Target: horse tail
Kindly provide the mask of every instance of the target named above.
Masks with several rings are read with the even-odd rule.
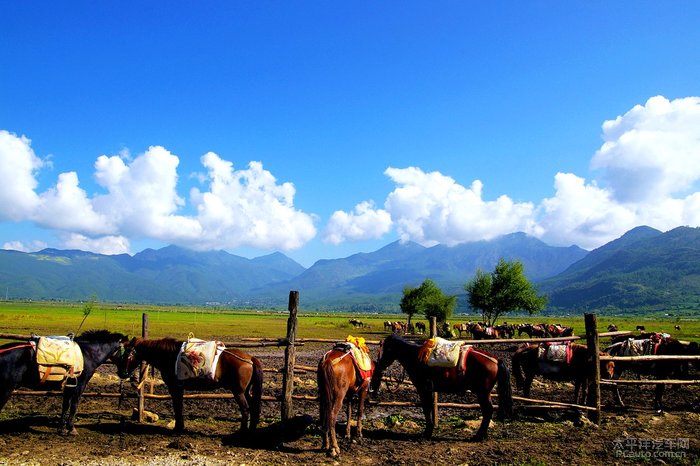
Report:
[[[317,372],[317,381],[319,396],[319,416],[321,427],[324,432],[328,429],[332,429],[331,420],[331,412],[335,397],[332,382],[334,378],[334,374],[333,365],[324,357],[319,364]]]
[[[250,430],[253,431],[257,426],[260,419],[262,399],[263,383],[263,370],[261,362],[256,357],[251,358],[253,365],[253,373],[251,383],[252,388],[251,392],[252,398],[252,406],[250,406],[251,417],[250,418]]]
[[[499,417],[502,419],[506,419],[512,417],[513,413],[513,403],[511,381],[511,375],[509,370],[504,361],[499,359],[498,362],[497,387],[499,406]]]
[[[512,357],[512,371],[516,381],[516,386],[518,389],[522,389],[524,385],[524,379],[521,368],[521,359],[524,355],[520,351],[516,351]]]

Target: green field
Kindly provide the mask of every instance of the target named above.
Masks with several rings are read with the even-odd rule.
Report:
[[[149,336],[154,338],[168,336],[185,340],[190,333],[199,338],[212,338],[231,341],[244,337],[263,337],[280,338],[286,335],[288,311],[263,311],[181,307],[122,305],[96,303],[80,329],[86,304],[76,303],[29,302],[0,302],[0,333],[27,335],[33,333],[40,335],[63,334],[91,329],[106,329],[134,336],[141,335],[142,319],[143,314],[148,314]],[[349,334],[377,340],[386,334],[383,327],[384,320],[407,320],[404,314],[378,314],[368,315],[344,313],[318,313],[300,310],[297,337],[343,339]],[[608,324],[615,323],[620,330],[634,330],[637,325],[644,325],[648,331],[666,332],[681,340],[700,341],[700,319],[691,317],[658,316],[648,317],[616,317],[603,315],[597,318],[600,331],[606,331]],[[535,323],[545,321],[574,327],[576,334],[584,334],[583,316],[572,316],[560,317],[535,315],[531,316],[504,317],[510,323],[531,322]],[[450,319],[452,323],[478,320],[478,316],[457,315]],[[370,327],[355,329],[347,322],[351,318],[359,319]],[[674,330],[674,325],[680,325],[681,331]],[[414,316],[413,321],[426,320]]]

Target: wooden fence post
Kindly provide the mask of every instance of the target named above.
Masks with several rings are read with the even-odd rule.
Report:
[[[139,383],[140,387],[138,391],[138,422],[141,423],[144,421],[145,402],[145,398],[144,394],[145,390],[145,385],[146,384],[142,383],[144,377],[147,377],[147,366],[146,362],[142,362],[141,364],[139,376]],[[148,332],[149,322],[147,313],[142,313],[142,338],[148,338]]]
[[[435,390],[433,393],[433,415],[434,425],[437,429],[439,420],[438,413],[438,394]],[[430,316],[430,338],[435,338],[437,335],[437,324],[435,316]]]
[[[587,343],[590,363],[590,376],[588,388],[588,394],[587,405],[596,409],[589,411],[589,419],[596,424],[600,424],[601,412],[600,372],[599,339],[597,325],[597,319],[595,314],[584,314]]]
[[[285,354],[285,362],[283,370],[283,398],[281,404],[281,419],[284,421],[292,418],[293,414],[292,398],[294,386],[295,345],[296,333],[298,304],[299,304],[299,291],[290,291],[288,308],[289,312],[289,316],[287,326],[287,330]]]

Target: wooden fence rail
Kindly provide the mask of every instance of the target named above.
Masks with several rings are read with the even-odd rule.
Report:
[[[595,314],[585,314],[586,335],[554,338],[524,338],[481,340],[461,340],[464,344],[477,345],[512,345],[575,341],[586,339],[589,348],[590,368],[593,381],[589,387],[589,400],[587,406],[575,404],[513,396],[514,400],[526,403],[523,407],[535,407],[557,409],[575,409],[589,412],[589,416],[594,422],[599,423],[601,411],[600,404],[600,385],[607,385],[685,384],[692,385],[700,384],[700,380],[600,380],[600,361],[648,362],[669,360],[684,361],[700,361],[700,356],[599,356],[599,339],[634,334],[630,331],[598,332]],[[296,365],[295,348],[310,343],[336,343],[338,339],[318,338],[297,338],[296,334],[299,293],[291,290],[289,300],[289,315],[286,338],[258,338],[246,337],[234,342],[224,342],[227,346],[248,348],[277,346],[285,348],[285,360],[283,368],[264,368],[265,372],[281,373],[283,377],[282,395],[278,396],[262,396],[263,401],[280,403],[282,420],[291,417],[293,412],[293,400],[308,401],[318,401],[318,396],[294,394],[294,377],[295,371],[316,373],[316,366]],[[153,382],[147,394],[144,386],[145,376],[136,393],[88,392],[81,395],[87,397],[138,398],[139,419],[142,420],[146,399],[158,400],[169,399],[170,395],[153,393]],[[228,399],[234,396],[229,393],[185,393],[185,399]],[[420,407],[421,403],[404,401],[381,401],[369,400],[370,405],[382,406]],[[475,409],[480,407],[477,403],[455,403],[437,402],[435,408]],[[35,391],[17,390],[13,394],[28,396],[61,396],[61,391]],[[28,340],[32,335],[0,334],[0,339],[13,340]],[[144,313],[142,325],[142,336],[148,338],[148,317]],[[381,340],[364,340],[369,345],[379,345]],[[435,335],[435,324],[431,321],[431,336]],[[397,381],[385,378],[388,382],[397,383]],[[403,385],[411,385],[411,382],[403,381]],[[436,411],[434,419],[438,419]],[[144,367],[142,373],[147,373]],[[508,350],[516,348],[512,346]]]

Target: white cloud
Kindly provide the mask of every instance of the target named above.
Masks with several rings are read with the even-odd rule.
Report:
[[[130,243],[128,239],[123,236],[105,236],[97,238],[90,238],[83,235],[73,233],[65,236],[62,241],[62,249],[74,249],[93,252],[100,254],[111,255],[129,253]]]
[[[540,220],[535,234],[548,244],[561,245],[575,244],[585,248],[593,248],[618,237],[626,231],[638,225],[636,216],[633,210],[614,201],[609,190],[599,188],[595,182],[587,185],[584,179],[569,173],[558,173],[555,177],[555,197],[543,200],[538,209]]]
[[[217,154],[210,152],[201,157],[201,162],[208,170],[207,176],[210,190],[205,193],[194,187],[190,196],[192,204],[197,210],[197,217],[202,230],[197,246],[201,248],[249,246],[262,249],[276,249],[289,250],[299,248],[315,236],[314,217],[294,208],[293,203],[296,188],[290,183],[278,184],[273,175],[259,162],[250,162],[248,170],[235,170],[231,162],[221,159]]]
[[[700,97],[691,97],[670,101],[659,95],[648,100],[644,106],[637,105],[625,114],[603,124],[603,135],[604,143],[591,160],[591,168],[604,170],[603,177],[616,201],[627,203],[655,203],[672,195],[684,193],[700,179]]]
[[[23,252],[33,252],[41,250],[47,248],[47,243],[41,241],[35,240],[27,243],[20,241],[15,241],[5,242],[2,247],[2,249],[7,250],[13,250]]]
[[[27,219],[39,203],[39,198],[35,191],[37,184],[35,173],[44,165],[43,161],[36,156],[30,146],[31,141],[23,136],[19,137],[4,130],[0,130],[0,220],[22,221]]]
[[[400,237],[404,241],[410,240],[426,245],[442,244],[453,245],[469,241],[491,238],[508,233],[519,231],[531,232],[534,227],[532,216],[534,206],[530,203],[515,203],[507,196],[503,195],[493,201],[482,200],[482,182],[476,179],[468,189],[456,183],[453,179],[438,172],[426,173],[415,167],[401,169],[389,167],[385,172],[398,186],[386,198],[385,208],[389,213]]]
[[[219,249],[246,246],[255,248],[288,250],[301,247],[315,236],[314,217],[294,208],[295,187],[290,183],[278,184],[273,176],[258,162],[251,162],[247,170],[234,170],[232,164],[212,152],[200,158],[208,174],[198,177],[211,191],[192,189],[191,201],[197,215],[182,215],[186,202],[177,192],[179,158],[161,146],[154,146],[134,159],[126,148],[119,155],[98,157],[95,163],[95,181],[106,191],[91,197],[79,186],[78,174],[74,172],[60,173],[56,184],[42,193],[37,193],[36,171],[45,165],[33,152],[28,139],[0,130],[0,218],[15,221],[32,221],[38,226],[55,230],[63,237],[63,246],[106,253],[121,253],[129,250],[128,237],[148,238],[198,249]],[[24,244],[12,242],[8,246],[27,249]]]
[[[380,209],[375,209],[375,204],[371,201],[364,201],[355,207],[354,212],[348,213],[341,211],[334,212],[329,220],[324,233],[324,241],[333,244],[339,244],[347,240],[356,241],[380,238],[390,230],[392,223],[390,214],[386,210]]]

